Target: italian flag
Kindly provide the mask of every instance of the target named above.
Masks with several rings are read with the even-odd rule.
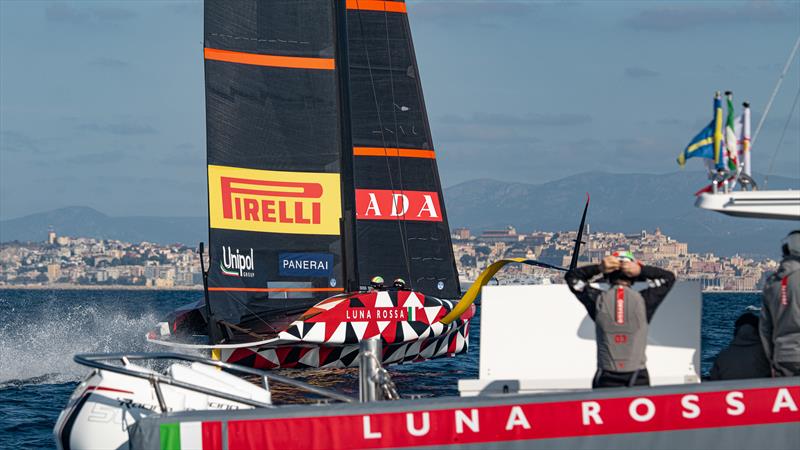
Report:
[[[181,422],[179,423],[169,423],[160,425],[160,450],[222,450],[221,422]]]
[[[414,307],[407,307],[407,313],[408,311],[407,317],[407,321],[416,321],[416,308]]]
[[[732,100],[732,94],[727,94],[727,107],[728,113],[725,130],[725,143],[729,169],[733,171],[738,167],[738,142],[737,135],[735,131],[735,125],[734,108]]]

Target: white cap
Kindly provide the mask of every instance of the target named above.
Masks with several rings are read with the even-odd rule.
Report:
[[[800,230],[794,230],[787,235],[783,240],[787,247],[790,255],[796,256],[800,256]]]

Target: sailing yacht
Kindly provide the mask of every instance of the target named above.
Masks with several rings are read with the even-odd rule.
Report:
[[[206,274],[205,303],[178,311],[148,334],[148,340],[171,347],[212,348],[223,361],[263,368],[292,367],[346,367],[355,364],[359,341],[380,335],[386,346],[383,362],[404,362],[465,352],[473,308],[447,324],[441,323],[461,294],[434,149],[404,1],[346,1],[337,16],[338,1],[206,2],[204,39],[209,217],[209,265]],[[372,277],[385,279],[385,285],[369,288]]]

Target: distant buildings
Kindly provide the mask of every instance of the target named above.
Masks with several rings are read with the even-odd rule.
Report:
[[[761,289],[766,276],[777,268],[777,262],[769,259],[759,261],[737,255],[730,258],[724,258],[711,254],[698,254],[690,252],[686,243],[677,241],[665,235],[657,228],[652,234],[644,230],[635,234],[592,232],[587,227],[579,260],[580,264],[599,263],[603,257],[619,250],[632,251],[636,258],[647,264],[657,265],[672,271],[682,280],[697,280],[706,291],[720,290],[749,291]],[[521,257],[567,268],[571,259],[577,233],[573,231],[565,232],[546,232],[538,231],[523,235],[510,226],[503,230],[487,230],[472,239],[461,239],[454,241],[454,251],[460,275],[464,280],[474,280],[489,263],[500,258]],[[501,282],[550,283],[563,283],[563,272],[523,265],[508,266],[496,276]]]
[[[485,230],[478,238],[480,241],[491,244],[500,242],[509,243],[517,242],[523,238],[523,236],[518,235],[516,229],[512,226],[508,225],[504,230]]]
[[[200,287],[202,283],[199,258],[194,250],[179,244],[164,246],[146,242],[135,244],[111,240],[59,236],[51,229],[44,241],[37,243],[0,243],[0,286],[38,285],[43,286],[90,285],[121,285],[163,288]],[[665,235],[657,228],[652,234],[644,230],[635,234],[599,232],[590,233],[586,229],[579,264],[598,263],[605,256],[619,250],[630,250],[641,261],[671,270],[682,280],[697,280],[707,291],[720,290],[750,291],[760,289],[767,275],[777,269],[777,262],[769,259],[756,260],[738,255],[726,259],[710,253],[702,254],[691,253],[686,243],[679,242]],[[487,265],[501,258],[526,258],[564,267],[569,265],[577,235],[576,231],[519,233],[513,226],[498,230],[487,230],[474,237],[468,228],[452,229],[453,249],[460,276],[464,281],[474,280]],[[524,265],[511,265],[497,275],[498,280],[505,283],[563,283],[563,272]]]
[[[452,232],[452,236],[453,240],[468,240],[472,238],[471,233],[469,228],[455,228]]]
[[[199,260],[194,250],[180,245],[162,246],[145,242],[134,244],[119,241],[58,236],[54,230],[50,230],[45,241],[38,243],[0,243],[0,285],[36,285],[57,287],[67,285],[101,285],[146,286],[157,288],[192,287],[202,285]]]

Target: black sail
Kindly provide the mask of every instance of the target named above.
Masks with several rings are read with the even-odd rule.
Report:
[[[347,28],[348,36],[351,120],[355,174],[357,220],[358,268],[361,283],[365,285],[371,276],[380,275],[389,282],[396,278],[402,278],[414,289],[429,295],[446,298],[459,298],[460,291],[438,171],[405,4],[400,1],[347,0]]]
[[[341,160],[341,140],[338,79],[335,61],[335,34],[334,3],[329,0],[215,0],[205,2],[205,65],[210,254],[208,295],[214,322],[222,323],[221,334],[210,329],[215,341],[267,335],[281,330],[288,322],[320,300],[343,291],[342,246],[340,238],[341,200],[340,172]]]

